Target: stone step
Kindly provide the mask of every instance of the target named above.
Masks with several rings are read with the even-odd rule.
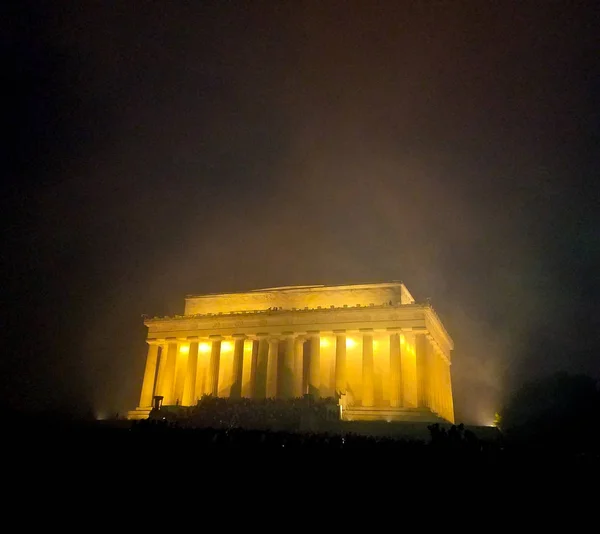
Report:
[[[132,420],[137,420],[146,419],[150,416],[151,408],[136,408],[138,409],[128,411],[127,415],[127,419]]]
[[[357,406],[345,409],[343,412],[343,420],[348,421],[411,421],[434,422],[446,422],[441,418],[436,414],[426,409],[412,408],[367,407]]]

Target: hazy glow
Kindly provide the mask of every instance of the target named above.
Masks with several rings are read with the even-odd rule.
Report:
[[[179,337],[177,349],[182,355],[174,361],[169,355],[163,374],[156,373],[159,362],[157,344],[150,343],[139,407],[130,416],[138,419],[149,412],[157,379],[161,393],[166,392],[166,406],[180,401],[183,406],[191,405],[207,389],[214,395],[227,397],[232,395],[234,383],[243,386],[237,394],[248,394],[252,378],[261,383],[267,398],[283,397],[302,392],[305,382],[319,384],[315,394],[321,397],[333,396],[341,382],[339,372],[349,391],[362,392],[362,398],[356,399],[365,407],[386,408],[385,412],[374,413],[348,409],[345,395],[343,401],[344,417],[349,416],[355,420],[381,420],[391,422],[395,419],[394,409],[405,407],[427,408],[449,421],[453,421],[451,384],[446,381],[444,361],[433,349],[433,339],[419,338],[425,348],[432,346],[430,362],[417,373],[414,338],[411,334],[406,338],[402,352],[388,342],[388,336],[369,329],[364,335],[353,329],[357,320],[364,319],[364,324],[380,325],[365,308],[355,315],[363,316],[337,324],[345,328],[332,332],[325,330],[322,334],[312,335],[313,322],[303,323],[296,342],[296,332],[258,335],[261,340],[268,341],[268,345],[249,340],[242,335],[231,334],[228,325],[207,338],[202,326],[189,334],[195,336],[187,339]],[[260,360],[265,364],[273,355],[294,361],[293,368],[276,365],[258,365]],[[202,353],[196,365],[187,365],[192,344],[188,341],[199,338],[203,341],[192,347]],[[310,340],[309,356],[318,358],[318,367],[305,369],[304,362],[307,342],[304,331]],[[177,322],[168,326],[181,335],[181,327]],[[248,317],[250,330],[258,322],[256,317]],[[188,366],[191,372],[197,367],[195,375],[187,376]],[[243,346],[248,350],[239,362]],[[415,314],[414,320],[418,325],[422,318]],[[337,340],[348,348],[336,347]],[[250,358],[256,348],[257,354],[258,358]],[[279,380],[288,373],[290,380]],[[243,327],[246,323],[242,319],[237,326]],[[429,309],[422,305],[423,315]],[[234,351],[239,351],[238,358],[233,357]],[[336,290],[342,293],[348,289]]]
[[[400,344],[405,344],[405,336],[402,334],[400,334]]]

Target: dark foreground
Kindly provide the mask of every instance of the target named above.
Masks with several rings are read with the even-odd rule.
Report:
[[[253,453],[268,452],[271,458],[291,453],[364,453],[364,458],[376,463],[392,457],[395,461],[389,467],[435,466],[446,469],[463,469],[469,467],[480,469],[492,469],[496,476],[502,476],[506,469],[517,468],[561,469],[566,472],[587,472],[600,466],[600,451],[596,448],[547,444],[542,446],[510,442],[498,430],[478,435],[461,425],[442,428],[437,425],[429,425],[427,439],[417,439],[388,435],[363,435],[352,432],[294,432],[244,429],[240,428],[187,428],[171,422],[151,420],[133,422],[124,420],[104,421],[18,419],[5,423],[4,442],[21,452],[34,450],[63,454],[67,451],[87,461],[100,451],[103,457],[133,459],[140,456],[163,458],[167,451],[204,459],[218,453]]]

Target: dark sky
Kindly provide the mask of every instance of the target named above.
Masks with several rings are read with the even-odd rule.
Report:
[[[595,2],[226,2],[17,2],[2,8],[3,125],[2,236],[2,381],[9,406],[21,410],[76,408],[124,412],[137,404],[146,352],[141,314],[160,315],[182,313],[184,295],[282,285],[403,280],[418,301],[429,297],[455,341],[453,375],[458,419],[484,423],[522,381],[558,370],[599,375],[600,159],[600,10]]]

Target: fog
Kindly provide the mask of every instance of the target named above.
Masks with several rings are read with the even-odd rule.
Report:
[[[9,13],[5,69],[10,89],[7,181],[2,187],[6,235],[3,260],[6,346],[3,373],[10,405],[16,409],[87,409],[110,414],[136,407],[146,354],[142,316],[182,313],[185,294],[244,290],[277,285],[358,283],[401,279],[419,301],[429,297],[455,342],[452,371],[457,420],[487,424],[502,403],[525,380],[560,369],[598,375],[598,284],[595,273],[600,257],[597,235],[599,107],[597,11],[574,5],[410,2],[374,7],[369,2],[227,3],[132,3],[118,5],[57,3],[23,4]]]

